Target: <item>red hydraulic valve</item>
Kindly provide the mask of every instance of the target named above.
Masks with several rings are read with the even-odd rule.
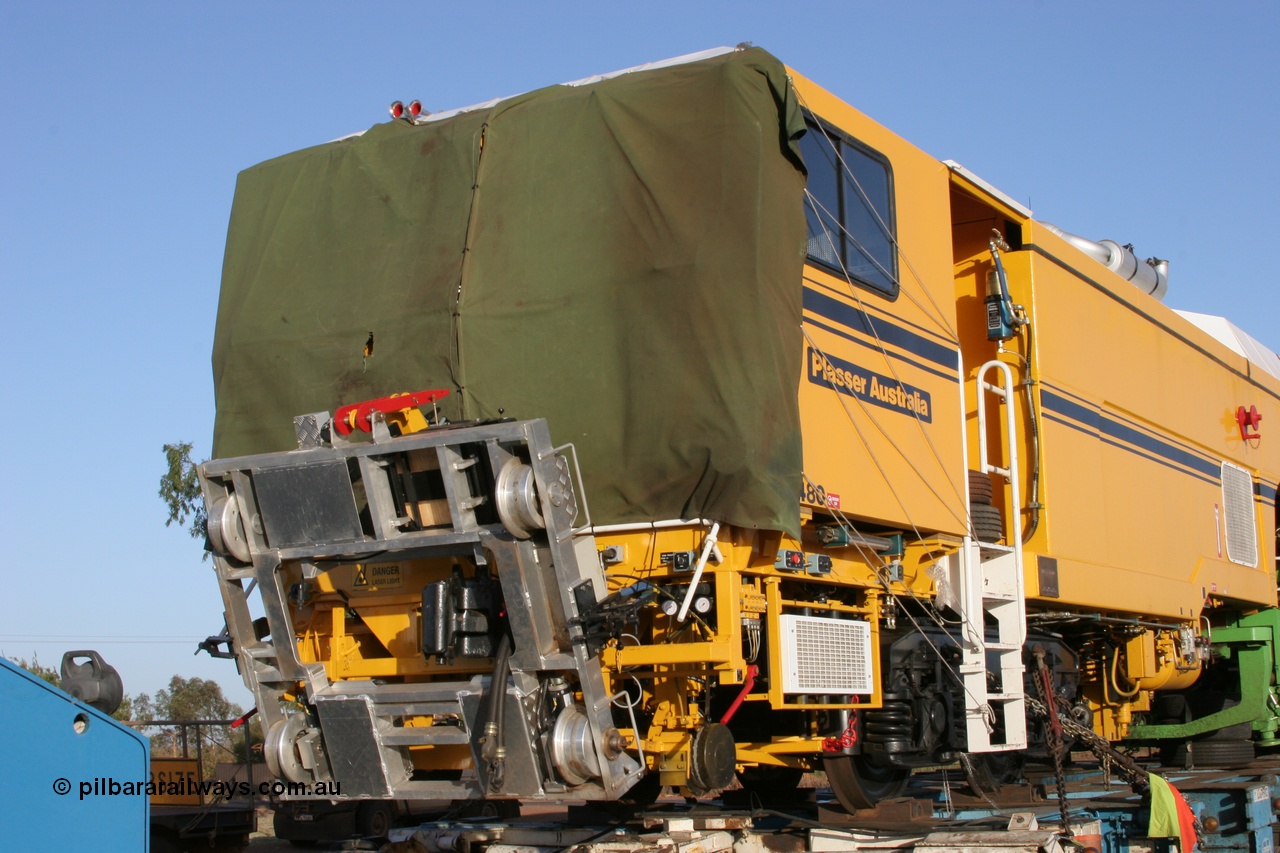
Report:
[[[334,426],[339,434],[345,436],[357,429],[366,432],[372,432],[371,414],[376,411],[388,414],[403,411],[417,407],[434,403],[450,393],[447,389],[435,389],[409,393],[398,394],[339,407],[334,414]]]

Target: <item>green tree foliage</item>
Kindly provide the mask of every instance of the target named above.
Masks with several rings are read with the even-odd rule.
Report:
[[[61,677],[59,671],[41,664],[38,660],[38,656],[33,653],[33,658],[29,661],[19,658],[10,658],[13,662],[50,684],[61,689]],[[134,699],[125,693],[119,707],[111,716],[115,719],[122,722],[133,720]]]
[[[242,715],[242,708],[226,698],[217,682],[194,677],[189,679],[174,674],[167,688],[157,691],[153,700],[145,694],[138,696],[139,710],[149,710],[151,719],[184,720],[214,720],[234,718]]]
[[[183,722],[232,720],[241,717],[244,709],[226,698],[218,682],[194,677],[187,679],[174,674],[167,688],[157,691],[154,697],[142,693],[134,700],[134,712],[137,720],[159,720]],[[243,727],[233,730],[228,726],[210,725],[187,725],[185,738],[186,756],[201,758],[206,777],[211,777],[218,762],[244,762],[246,746]],[[169,725],[146,727],[151,737],[153,755],[183,756],[183,726]],[[251,743],[260,745],[263,741],[260,727],[255,719],[250,727]]]
[[[205,535],[206,512],[196,470],[197,465],[190,458],[192,446],[189,442],[163,445],[167,469],[160,479],[159,495],[169,510],[166,526],[176,523],[187,526],[188,531],[193,538],[202,539]]]
[[[25,659],[17,658],[9,658],[12,662],[50,684],[60,688],[61,680],[59,671],[41,664],[38,660],[38,656],[33,653],[33,657],[29,662]]]

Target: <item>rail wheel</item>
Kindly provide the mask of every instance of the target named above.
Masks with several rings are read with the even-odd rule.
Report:
[[[805,771],[799,768],[776,766],[760,765],[745,768],[737,774],[738,780],[744,789],[765,808],[775,805],[791,805],[804,796],[803,790],[799,787]]]
[[[733,781],[736,756],[736,745],[732,734],[728,727],[719,723],[708,723],[694,734],[690,749],[690,768],[685,787],[694,798],[701,798],[717,795]]]
[[[880,801],[899,797],[904,794],[910,777],[910,770],[877,765],[860,756],[824,756],[824,765],[829,783],[836,798],[847,811],[874,808]]]
[[[961,764],[965,771],[967,782],[972,792],[977,796],[991,795],[997,792],[1001,786],[1015,782],[1021,774],[1024,763],[1023,755],[1016,753],[1004,752],[997,753],[967,754]]]
[[[658,771],[651,771],[647,773],[619,798],[618,802],[634,811],[644,809],[653,805],[661,795],[663,787]]]
[[[646,810],[656,802],[663,792],[663,788],[658,771],[649,771],[618,799],[613,801],[596,801],[593,806],[607,815],[621,821],[629,820],[639,812]]]

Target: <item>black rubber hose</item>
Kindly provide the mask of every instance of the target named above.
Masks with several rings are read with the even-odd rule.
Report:
[[[489,787],[495,791],[501,787],[501,764],[505,756],[505,751],[502,747],[502,727],[511,649],[511,641],[507,634],[503,632],[495,656],[495,661],[488,700],[488,716],[481,755],[489,766],[490,772]]]
[[[1030,511],[1030,523],[1023,533],[1023,543],[1026,544],[1036,533],[1040,523],[1040,511],[1042,507],[1039,500],[1040,484],[1040,462],[1039,458],[1040,438],[1039,416],[1037,410],[1032,375],[1032,363],[1034,355],[1034,330],[1028,323],[1025,327],[1026,333],[1026,354],[1027,376],[1024,386],[1026,394],[1032,451],[1030,487],[1030,494],[1027,507]]]

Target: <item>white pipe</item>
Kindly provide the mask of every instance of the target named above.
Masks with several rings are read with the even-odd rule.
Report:
[[[713,523],[704,543],[702,551],[693,573],[688,590],[677,616],[679,623],[684,621],[696,592],[696,588],[709,556],[715,546],[718,533],[720,526],[719,522]]]
[[[682,527],[707,526],[713,524],[707,519],[670,519],[658,521],[630,523],[607,525],[596,525],[582,532],[594,535],[605,533],[625,533]]]

